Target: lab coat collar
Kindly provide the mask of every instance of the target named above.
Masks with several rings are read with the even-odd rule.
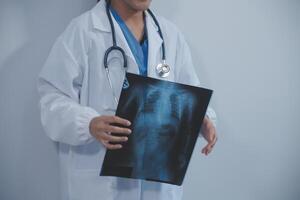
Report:
[[[148,38],[149,47],[148,54],[148,75],[151,75],[155,69],[157,63],[155,63],[157,58],[157,54],[159,51],[162,44],[162,40],[158,33],[158,28],[148,12],[146,12],[146,22]],[[101,0],[97,5],[92,8],[91,13],[93,28],[97,29],[97,30],[110,33],[111,31],[110,23],[106,14],[106,4],[105,0]],[[116,20],[112,17],[115,28],[116,34],[117,44],[122,48],[123,48],[127,56],[132,59],[135,64],[133,71],[129,69],[129,71],[138,73],[139,71],[137,64],[129,46],[123,33]]]
[[[91,11],[92,23],[94,28],[104,32],[111,32],[111,30],[110,26],[109,21],[106,14],[106,4],[105,0],[102,0],[96,4],[97,5],[93,7]]]

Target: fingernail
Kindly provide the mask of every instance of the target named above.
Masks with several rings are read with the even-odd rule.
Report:
[[[129,121],[127,121],[127,125],[130,126],[131,124],[131,122]]]
[[[128,137],[124,137],[124,140],[127,141],[128,139]]]
[[[120,148],[122,148],[122,145],[117,146]]]

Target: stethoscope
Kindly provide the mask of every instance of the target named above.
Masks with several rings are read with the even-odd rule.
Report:
[[[108,60],[109,54],[113,51],[117,51],[121,53],[123,60],[123,67],[127,72],[127,59],[125,53],[125,52],[121,47],[117,45],[114,25],[110,11],[110,0],[106,0],[106,13],[109,20],[110,26],[111,28],[113,45],[106,50],[104,57],[104,65],[109,83],[110,87],[113,92],[115,102],[117,103],[117,98],[115,94],[110,76],[108,64]],[[160,36],[162,40],[162,62],[158,64],[156,68],[156,72],[158,76],[164,78],[168,76],[170,72],[170,68],[166,61],[165,45],[164,40],[161,29],[159,23],[156,18],[152,11],[150,9],[146,9],[154,21],[156,25],[158,28],[158,33]]]

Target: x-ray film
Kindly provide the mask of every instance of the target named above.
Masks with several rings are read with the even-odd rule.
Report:
[[[127,142],[122,144],[123,148],[116,150],[107,150],[100,174],[102,176],[113,176],[140,179],[155,181],[178,185],[182,184],[201,126],[204,117],[213,91],[208,89],[181,84],[127,73],[127,78],[124,82],[116,113],[117,116],[127,119],[132,122],[130,128],[132,132],[129,137]]]

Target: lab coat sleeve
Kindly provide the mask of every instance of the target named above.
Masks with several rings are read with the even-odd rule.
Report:
[[[177,46],[176,67],[177,71],[175,75],[178,82],[181,83],[196,86],[200,86],[200,82],[195,70],[192,59],[190,49],[183,35],[179,30],[178,32],[178,43],[177,41],[178,48]],[[217,121],[217,117],[215,112],[213,108],[209,106],[208,107],[206,113],[206,115],[212,122],[215,127],[216,127]],[[202,134],[199,134],[200,137],[202,137]]]
[[[96,110],[86,106],[80,105],[80,91],[82,83],[83,74],[83,70],[76,60],[72,52],[64,40],[64,36],[60,36],[55,43],[46,62],[39,75],[37,83],[38,90],[40,97],[40,102],[39,106],[41,111],[41,121],[46,133],[52,140],[73,145],[80,145],[88,143],[94,140],[94,139],[89,130],[89,122],[95,117],[100,115]]]

